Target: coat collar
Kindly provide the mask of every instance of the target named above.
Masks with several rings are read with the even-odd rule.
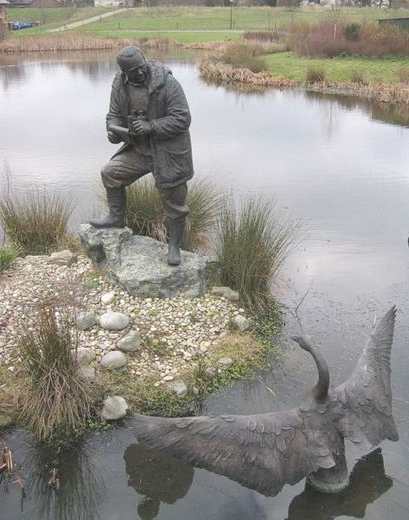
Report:
[[[149,81],[147,86],[149,95],[156,90],[164,86],[168,75],[172,74],[171,70],[165,66],[159,63],[151,61],[148,61],[149,73]],[[124,85],[128,85],[128,80],[126,74],[122,72],[121,75],[122,81]]]

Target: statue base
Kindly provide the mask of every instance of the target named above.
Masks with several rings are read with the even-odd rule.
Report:
[[[170,298],[182,295],[188,297],[194,297],[203,295],[217,275],[218,267],[215,261],[207,257],[185,251],[181,251],[182,264],[176,267],[167,265],[167,252],[168,248],[166,244],[145,236],[133,235],[129,228],[110,228],[98,229],[89,224],[82,224],[80,228],[79,235],[83,246],[97,269],[104,270],[110,279],[122,287],[133,296],[146,297]]]

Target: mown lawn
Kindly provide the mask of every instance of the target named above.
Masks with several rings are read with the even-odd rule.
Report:
[[[279,53],[264,56],[269,69],[274,75],[304,82],[308,68],[315,68],[324,70],[326,79],[332,81],[350,81],[355,71],[358,72],[368,81],[394,83],[399,81],[399,73],[400,69],[404,68],[409,70],[409,58],[386,58],[382,59],[349,57],[342,57],[330,59],[314,59],[299,57],[291,52]]]
[[[408,16],[409,10],[382,10],[371,8],[347,8],[334,10],[319,9],[252,7],[234,7],[231,11],[229,7],[157,7],[153,8],[137,8],[118,15],[87,26],[86,31],[148,30],[227,30],[231,29],[242,30],[268,30],[287,27],[291,22],[298,21],[314,22],[323,19],[338,17],[348,18],[352,21],[361,21],[383,17]]]

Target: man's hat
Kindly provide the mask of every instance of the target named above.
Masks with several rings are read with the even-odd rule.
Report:
[[[141,51],[137,47],[133,46],[129,46],[121,50],[117,57],[117,62],[120,67],[122,71],[128,71],[133,68],[139,66],[144,65],[146,62],[145,58]]]

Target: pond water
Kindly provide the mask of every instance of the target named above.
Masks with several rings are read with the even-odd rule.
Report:
[[[291,253],[273,291],[292,310],[309,291],[299,312],[305,328],[321,348],[328,361],[335,384],[347,377],[360,353],[375,316],[381,315],[394,303],[399,309],[392,360],[393,372],[394,411],[401,437],[398,443],[382,443],[381,450],[368,455],[347,445],[349,468],[354,468],[351,486],[339,496],[321,495],[305,487],[305,482],[285,487],[277,497],[267,498],[223,477],[175,461],[137,446],[130,426],[91,436],[62,460],[62,487],[58,495],[48,489],[46,464],[50,462],[48,454],[36,449],[23,431],[11,432],[6,438],[28,483],[24,500],[17,485],[0,486],[0,518],[42,520],[215,519],[321,520],[354,518],[404,520],[409,517],[409,294],[408,287],[409,177],[409,129],[401,124],[405,119],[401,113],[357,100],[286,91],[270,91],[263,94],[242,94],[202,83],[194,64],[179,59],[166,60],[185,89],[193,117],[191,130],[197,178],[206,178],[238,196],[259,193],[275,198],[282,212],[302,221],[301,241]],[[13,189],[21,193],[35,185],[65,194],[77,204],[72,225],[89,218],[98,206],[99,170],[115,148],[105,140],[104,119],[115,63],[112,55],[77,55],[36,58],[0,58],[0,163],[3,172],[3,190],[8,176]],[[208,399],[205,405],[207,413],[252,413],[293,407],[315,381],[315,371],[310,359],[287,340],[296,327],[290,312],[281,339],[283,357],[277,366]]]

